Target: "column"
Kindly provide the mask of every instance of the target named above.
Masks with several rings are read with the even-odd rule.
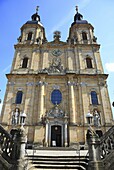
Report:
[[[76,122],[76,108],[75,101],[74,88],[75,83],[74,82],[70,80],[69,82],[68,80],[69,94],[69,103],[70,117],[70,123],[71,123],[75,124]]]
[[[65,123],[64,127],[65,125],[64,129],[65,127],[65,137],[64,146],[67,147],[68,145],[68,125],[67,116],[66,118]]]
[[[48,121],[46,121],[45,134],[45,146],[48,147]]]
[[[44,103],[45,89],[45,85],[47,85],[47,83],[45,81],[45,77],[42,77],[40,81],[38,83],[39,89],[38,102],[38,121],[41,121],[41,117],[45,115],[45,111],[44,106],[45,108]]]

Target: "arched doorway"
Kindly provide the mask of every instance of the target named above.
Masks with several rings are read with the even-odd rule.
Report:
[[[57,125],[53,125],[52,127],[51,125],[51,146],[54,147],[54,146],[57,147],[61,147],[62,145],[62,134],[61,129],[62,131],[61,126]]]

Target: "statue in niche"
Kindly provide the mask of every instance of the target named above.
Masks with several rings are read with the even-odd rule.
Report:
[[[19,122],[19,109],[17,107],[13,113],[12,111],[12,124],[17,125]]]
[[[100,116],[97,110],[95,110],[94,113],[94,125],[96,126],[100,126],[101,123]]]

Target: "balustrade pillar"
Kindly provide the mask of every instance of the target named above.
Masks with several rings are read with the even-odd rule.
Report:
[[[87,140],[89,152],[89,159],[88,170],[101,170],[105,169],[103,168],[103,164],[101,160],[100,153],[100,140],[98,136],[93,130],[89,129],[88,128],[87,135]]]
[[[27,162],[25,158],[25,148],[27,140],[27,136],[25,130],[23,126],[20,127],[20,128],[15,131],[15,141],[14,146],[15,144],[14,148],[15,147],[14,153],[15,152],[14,154],[17,161],[16,165],[15,166],[15,170],[24,170],[27,166]]]

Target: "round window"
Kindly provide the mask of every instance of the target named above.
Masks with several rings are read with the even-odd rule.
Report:
[[[53,92],[51,94],[51,102],[55,105],[56,104],[60,104],[62,100],[62,95],[60,91],[58,90],[53,90]]]

